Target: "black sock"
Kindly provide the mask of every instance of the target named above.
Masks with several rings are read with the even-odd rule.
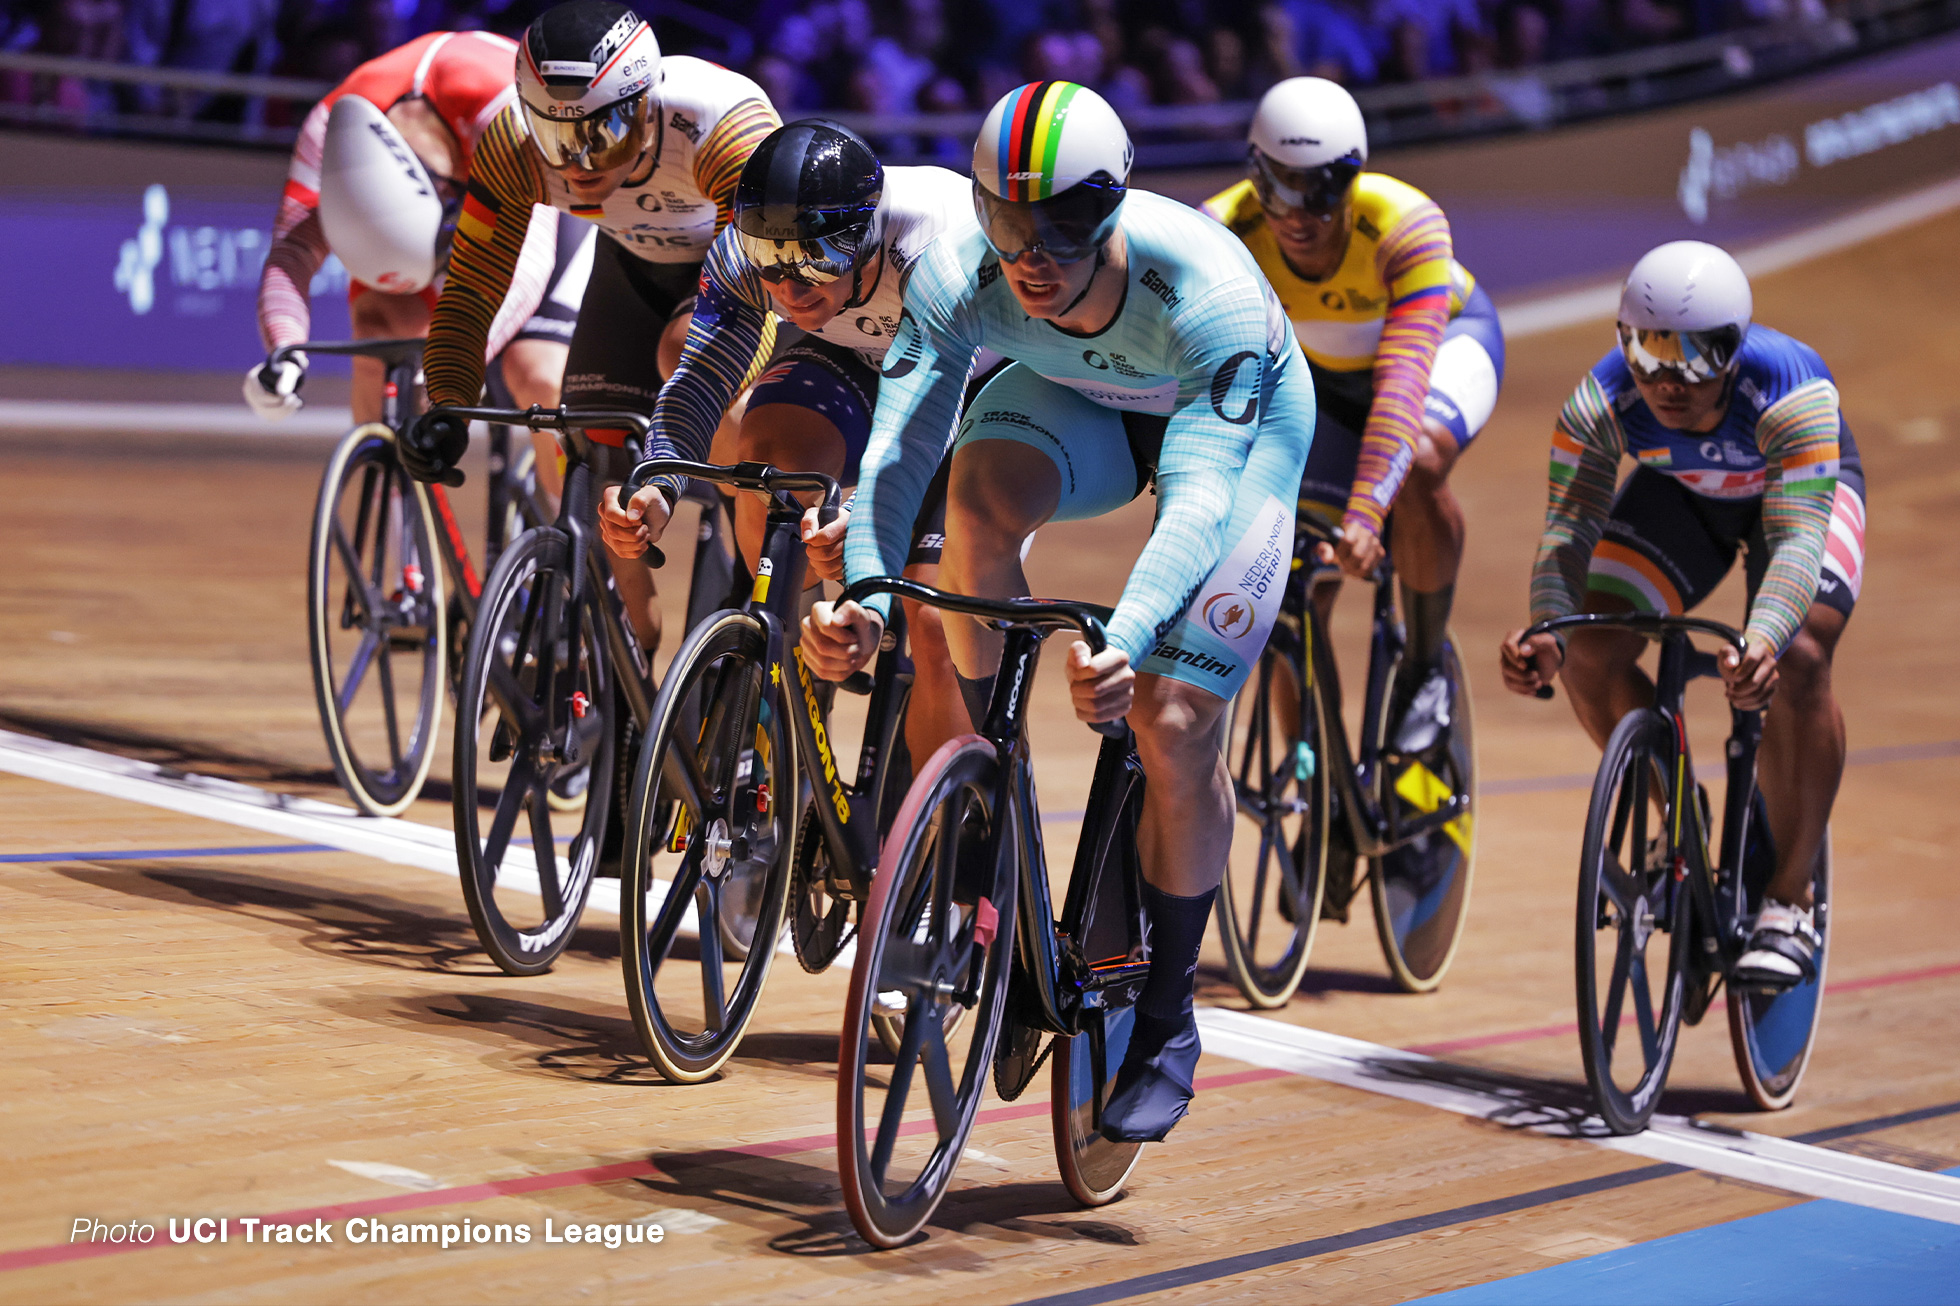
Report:
[[[1147,979],[1137,1003],[1139,1013],[1164,1021],[1189,1015],[1194,1005],[1195,970],[1217,889],[1190,897],[1167,894],[1145,881],[1143,888],[1144,905],[1150,928],[1151,963]]]
[[[1428,672],[1440,663],[1453,601],[1454,585],[1447,585],[1435,592],[1417,592],[1404,585],[1400,589],[1407,636],[1406,664],[1412,672]]]
[[[975,732],[983,729],[993,693],[997,674],[991,674],[977,678],[969,678],[955,670],[955,676],[963,699],[967,707]]]

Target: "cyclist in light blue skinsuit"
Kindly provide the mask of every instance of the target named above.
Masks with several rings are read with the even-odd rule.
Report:
[[[1083,643],[1072,646],[1066,667],[1077,715],[1089,722],[1129,715],[1149,779],[1141,834],[1153,960],[1129,1050],[1105,1114],[1105,1134],[1122,1141],[1161,1139],[1186,1111],[1199,1049],[1191,996],[1198,951],[1230,845],[1234,798],[1217,739],[1221,712],[1256,663],[1278,608],[1291,560],[1293,509],[1316,414],[1313,388],[1282,309],[1243,244],[1207,217],[1159,195],[1125,192],[1132,150],[1121,123],[1100,96],[1068,82],[1027,85],[1001,100],[983,126],[973,168],[982,233],[941,239],[923,253],[907,287],[905,320],[884,362],[880,395],[845,553],[847,581],[901,571],[916,507],[947,443],[973,356],[983,346],[1015,360],[968,405],[952,465],[942,577],[948,589],[991,597],[1026,594],[1019,552],[1042,523],[1104,515],[1156,483],[1158,517],[1109,625],[1110,649],[1092,659]],[[882,635],[882,611],[820,604],[805,625],[804,654],[823,675],[840,677],[868,662]],[[945,632],[973,715],[983,711],[1000,658],[1000,634],[949,613]]]

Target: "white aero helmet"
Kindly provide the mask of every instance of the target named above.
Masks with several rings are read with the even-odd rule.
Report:
[[[1255,111],[1248,137],[1251,176],[1263,206],[1274,216],[1285,218],[1301,210],[1327,221],[1345,206],[1350,189],[1369,156],[1365,123],[1358,104],[1347,90],[1330,80],[1305,76],[1286,79],[1266,91]]]
[[[605,172],[640,157],[650,134],[649,92],[658,84],[661,55],[652,27],[637,13],[614,0],[571,0],[543,12],[526,30],[516,58],[517,87],[530,133],[546,164],[557,169],[575,165],[589,171]]]
[[[319,212],[323,233],[330,248],[356,280],[389,293],[405,294],[421,290],[432,282],[439,267],[444,210],[441,196],[425,165],[379,108],[359,95],[347,94],[335,102],[329,113],[320,172]]]
[[[1133,148],[1119,116],[1099,94],[1074,82],[1044,81],[1020,86],[995,104],[983,122],[974,153],[975,204],[982,230],[994,250],[1010,264],[1038,249],[1060,263],[1075,262],[1098,251],[1114,231],[1133,160]]]
[[[1689,382],[1706,381],[1733,371],[1752,320],[1753,298],[1746,275],[1729,253],[1709,243],[1683,240],[1666,243],[1648,252],[1635,264],[1624,286],[1617,317],[1621,347],[1630,368],[1644,380],[1666,372]]]

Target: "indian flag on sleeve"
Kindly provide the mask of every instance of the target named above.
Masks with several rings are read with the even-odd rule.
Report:
[[[457,221],[457,230],[473,242],[487,245],[492,239],[502,204],[487,187],[472,178],[466,189],[465,197]]]
[[[1780,460],[1781,477],[1785,487],[1805,492],[1822,489],[1816,482],[1835,482],[1839,471],[1839,457],[1835,441],[1821,447],[1799,450]]]
[[[1550,457],[1550,475],[1556,482],[1569,482],[1577,471],[1584,452],[1583,446],[1570,435],[1562,423],[1554,426],[1552,435]]]

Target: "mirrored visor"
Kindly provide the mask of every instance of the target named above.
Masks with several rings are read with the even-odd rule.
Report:
[[[1690,383],[1705,382],[1724,375],[1736,360],[1743,337],[1742,330],[1732,325],[1705,331],[1681,332],[1635,328],[1621,322],[1618,327],[1623,354],[1631,371],[1642,380],[1654,380],[1667,373]]]
[[[531,135],[548,166],[560,169],[576,166],[589,172],[605,172],[634,160],[644,148],[649,130],[646,96],[641,93],[580,119],[564,120],[542,116],[526,102],[525,111]]]
[[[1122,186],[1085,181],[1049,198],[1035,201],[1002,200],[977,182],[974,187],[978,219],[988,242],[1004,262],[1013,263],[1038,250],[1059,263],[1074,263],[1095,253],[1110,236],[1125,193]]]
[[[1274,161],[1254,148],[1251,152],[1251,176],[1260,201],[1269,216],[1284,219],[1296,213],[1304,212],[1318,218],[1329,218],[1341,210],[1363,166],[1359,160],[1350,157],[1312,168],[1289,167]]]
[[[858,265],[865,230],[861,228],[826,238],[801,240],[777,240],[743,231],[737,226],[736,239],[743,252],[756,267],[763,280],[770,282],[790,280],[813,286],[826,284],[853,271]]]

